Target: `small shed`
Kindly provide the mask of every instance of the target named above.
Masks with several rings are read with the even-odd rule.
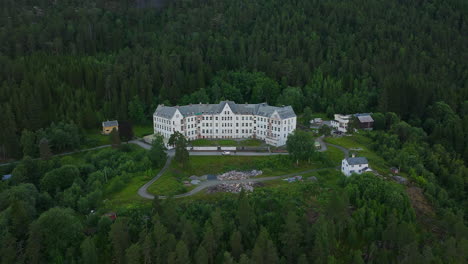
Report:
[[[118,130],[118,121],[116,120],[112,120],[114,121],[106,121],[102,122],[102,133],[106,135],[110,134],[114,128],[117,130]]]
[[[320,142],[316,141],[315,140],[314,147],[315,145],[315,149],[320,150],[321,149],[321,145]]]
[[[112,220],[112,221],[116,220],[117,216],[118,215],[114,212],[110,212],[103,215],[104,216],[105,216]]]

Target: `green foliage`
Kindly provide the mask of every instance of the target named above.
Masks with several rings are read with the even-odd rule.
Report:
[[[80,177],[79,171],[77,167],[72,165],[65,165],[61,167],[50,171],[46,173],[40,182],[41,189],[46,191],[51,194],[62,191],[72,185],[74,180]]]
[[[79,219],[71,209],[60,208],[56,207],[44,212],[38,219],[31,224],[30,231],[30,235],[27,244],[27,255],[29,260],[33,262],[48,262],[63,261],[66,255],[73,257],[67,254],[68,248],[75,248],[79,246],[82,239],[82,225]]]
[[[138,96],[134,96],[132,100],[132,101],[129,102],[128,108],[128,112],[129,118],[137,124],[142,124],[147,123],[147,118],[145,112],[145,108],[144,104],[140,100]]]
[[[322,125],[319,129],[319,134],[326,136],[330,136],[331,134],[332,129],[331,127],[326,125]]]
[[[121,144],[121,142],[118,130],[115,128],[113,128],[109,136],[110,136],[110,140],[113,148],[116,148],[120,146]]]
[[[169,139],[168,144],[174,147],[175,149],[175,160],[179,163],[183,165],[184,167],[188,165],[189,159],[189,153],[187,149],[188,145],[188,142],[184,135],[177,131],[175,131],[171,136]]]
[[[296,130],[294,133],[289,135],[286,143],[288,151],[293,160],[297,161],[298,164],[300,160],[301,161],[306,161],[310,162],[310,160],[313,156],[315,152],[314,140],[310,134],[299,130]]]
[[[32,132],[27,130],[23,130],[21,135],[21,139],[20,141],[23,152],[23,156],[37,157],[38,151],[38,146],[36,137],[35,133]]]
[[[148,153],[149,160],[152,162],[153,166],[157,168],[161,168],[163,167],[165,163],[167,158],[167,154],[165,153],[166,149],[166,148],[163,141],[163,137],[160,135],[155,135],[153,138],[152,145],[150,150]]]
[[[73,123],[58,122],[57,124],[53,123],[48,128],[37,131],[37,137],[41,139],[45,137],[48,141],[52,150],[59,152],[76,149],[80,146],[81,141],[80,139],[80,135],[78,127]]]

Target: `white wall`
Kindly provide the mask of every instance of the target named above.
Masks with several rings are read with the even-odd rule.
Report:
[[[266,141],[266,143],[277,146],[285,145],[287,140],[288,135],[294,131],[296,127],[296,117],[281,119],[276,112],[270,117],[240,114],[238,115],[234,114],[227,103],[220,114],[214,115],[209,114],[196,116],[190,116],[184,117],[178,110],[170,120],[165,118],[153,116],[154,126],[154,133],[163,135],[167,139],[175,131],[179,131],[190,140],[194,140],[200,138],[237,139],[242,138],[255,138]]]

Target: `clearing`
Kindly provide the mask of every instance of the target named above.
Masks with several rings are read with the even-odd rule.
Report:
[[[184,186],[183,182],[193,175],[200,176],[208,174],[219,174],[227,171],[236,170],[241,171],[257,169],[263,171],[262,177],[277,176],[287,174],[300,172],[305,170],[323,167],[323,164],[317,161],[310,163],[312,164],[303,163],[296,167],[286,156],[278,155],[272,156],[191,156],[188,168],[184,168],[175,162],[172,163],[167,171],[155,182],[148,188],[148,192],[157,195],[172,195],[186,193],[197,186]]]

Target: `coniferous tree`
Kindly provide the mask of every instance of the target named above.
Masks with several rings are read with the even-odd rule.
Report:
[[[118,218],[115,223],[112,224],[109,235],[110,236],[111,242],[113,249],[113,257],[116,263],[125,263],[125,259],[126,257],[125,252],[129,246],[129,242],[130,243],[126,219]]]
[[[153,165],[157,168],[159,168],[163,167],[167,159],[166,148],[164,145],[163,137],[160,135],[154,135],[150,151],[148,152],[148,156]]]
[[[41,159],[46,160],[50,159],[52,156],[51,150],[49,144],[49,142],[46,138],[42,138],[39,143],[39,147],[40,155]]]
[[[83,263],[95,264],[98,263],[98,252],[97,252],[95,244],[92,238],[88,237],[82,242],[81,247],[81,254]]]
[[[181,264],[190,263],[189,251],[188,251],[187,247],[184,242],[182,240],[178,242],[176,248],[176,256],[175,263],[177,264]]]
[[[37,157],[38,147],[35,133],[24,129],[21,135],[21,141],[20,139],[22,149],[23,151],[23,156]]]
[[[235,260],[239,260],[240,258],[240,256],[243,252],[242,237],[241,233],[237,230],[235,230],[232,234],[230,240],[230,245],[231,253]]]
[[[115,128],[113,128],[110,134],[111,143],[113,148],[118,148],[121,144],[121,142],[118,130]]]
[[[188,143],[188,142],[184,135],[177,131],[175,131],[171,136],[169,139],[168,144],[175,147],[175,160],[184,166],[184,167],[188,165],[189,159],[189,153],[187,149]]]
[[[195,263],[198,264],[203,264],[208,263],[209,260],[207,251],[205,249],[202,245],[200,245],[197,250],[195,254]]]

